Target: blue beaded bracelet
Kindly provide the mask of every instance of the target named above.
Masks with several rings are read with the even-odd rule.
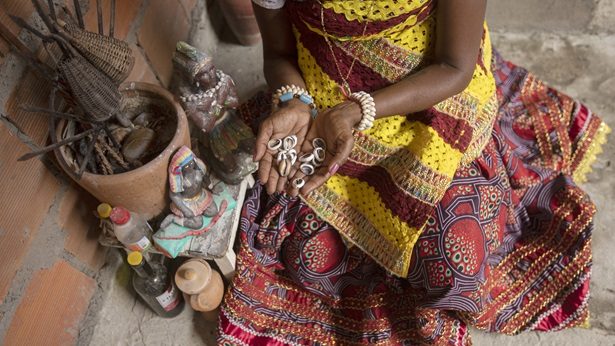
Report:
[[[316,107],[312,97],[306,93],[297,94],[291,91],[287,91],[289,92],[284,93],[279,96],[279,102],[282,103],[287,102],[295,98],[302,102],[310,107],[310,113],[313,119],[317,116],[318,111]]]
[[[300,88],[293,85],[294,86],[286,86],[279,89],[274,96],[274,106],[277,107],[277,104],[287,102],[293,99],[297,99],[310,107],[310,114],[314,119],[318,113],[314,100],[305,90]]]

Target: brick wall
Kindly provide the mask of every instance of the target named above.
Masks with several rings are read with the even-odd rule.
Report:
[[[24,61],[11,52],[10,43],[19,38],[27,48],[40,52],[40,44],[28,34],[19,30],[8,18],[9,14],[21,17],[39,28],[41,23],[29,0],[0,0],[0,112],[0,197],[0,333],[0,344],[64,345],[76,343],[80,324],[97,289],[97,274],[104,263],[105,250],[97,244],[97,222],[93,214],[97,201],[62,174],[55,166],[51,155],[17,163],[17,158],[37,146],[45,145],[47,141],[47,125],[44,117],[23,112],[19,108],[23,103],[45,107],[51,85],[25,65]],[[197,6],[197,0],[117,0],[115,36],[131,43],[136,56],[136,64],[128,80],[148,82],[167,86],[171,77],[171,55],[177,40],[187,40],[190,31],[193,11]],[[87,27],[92,30],[97,29],[95,0],[81,0]],[[102,0],[106,28],[108,30],[110,0]],[[72,0],[53,0],[58,5],[64,4],[72,9]]]

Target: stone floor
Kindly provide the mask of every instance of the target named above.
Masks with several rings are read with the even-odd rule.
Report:
[[[508,59],[529,69],[552,85],[585,102],[597,113],[601,114],[611,127],[615,127],[615,36],[566,35],[540,34],[530,35],[495,33],[493,39],[495,46]],[[90,308],[89,317],[80,334],[80,344],[105,345],[215,345],[215,325],[206,322],[198,315],[187,309],[178,317],[168,320],[157,317],[136,300],[133,293],[129,288],[128,271],[118,254],[111,253],[109,263],[99,279],[101,287],[97,303]],[[612,211],[615,203],[615,174],[612,162],[615,158],[615,141],[611,141],[606,147],[589,180],[584,186],[598,206],[593,244],[594,256],[591,307],[591,328],[569,330],[556,333],[528,333],[513,337],[487,334],[472,330],[472,337],[475,345],[615,345],[615,268],[612,264],[612,256],[615,251],[615,234],[608,229],[615,224],[615,215]],[[241,97],[247,97],[265,83],[261,70],[262,56],[260,47],[242,47],[230,42],[222,41],[217,47],[215,54],[217,66],[235,78]],[[199,37],[212,37],[196,33],[194,43],[202,47],[211,47],[210,42],[199,42]]]

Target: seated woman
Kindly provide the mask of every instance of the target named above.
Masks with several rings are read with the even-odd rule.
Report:
[[[467,325],[494,332],[513,334],[530,330],[548,331],[583,325],[588,319],[587,301],[591,268],[591,238],[594,204],[576,184],[583,180],[609,128],[584,105],[551,88],[525,70],[506,61],[492,51],[488,30],[484,23],[486,0],[451,1],[370,0],[253,0],[264,43],[265,75],[274,94],[270,102],[255,98],[242,108],[243,114],[258,130],[255,157],[259,162],[259,184],[248,193],[242,214],[237,273],[220,314],[220,341],[231,344],[470,344]]]

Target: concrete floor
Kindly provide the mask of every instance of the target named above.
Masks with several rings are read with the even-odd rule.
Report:
[[[615,36],[535,34],[494,33],[493,38],[495,46],[508,59],[531,70],[552,85],[585,102],[597,113],[601,114],[611,127],[615,127],[615,42]],[[595,167],[588,182],[584,186],[598,206],[593,244],[594,264],[592,287],[592,297],[590,301],[591,328],[570,330],[554,333],[528,333],[513,337],[487,334],[474,330],[470,333],[475,345],[615,345],[615,270],[612,256],[615,251],[615,233],[610,231],[610,226],[615,224],[615,215],[612,211],[615,203],[615,176],[612,162],[615,158],[615,140],[611,140]],[[121,265],[121,257],[112,254],[107,268],[98,280],[102,287],[98,303],[91,307],[87,324],[82,327],[79,344],[107,345],[215,345],[215,325],[208,323],[189,309],[170,321],[157,317],[136,300],[128,285],[128,269]],[[242,47],[230,42],[222,42],[218,45],[214,55],[217,65],[235,79],[241,97],[245,98],[265,83],[261,70],[262,58],[261,47]],[[213,46],[204,38],[211,38],[211,34],[197,35],[195,45],[206,48]]]

